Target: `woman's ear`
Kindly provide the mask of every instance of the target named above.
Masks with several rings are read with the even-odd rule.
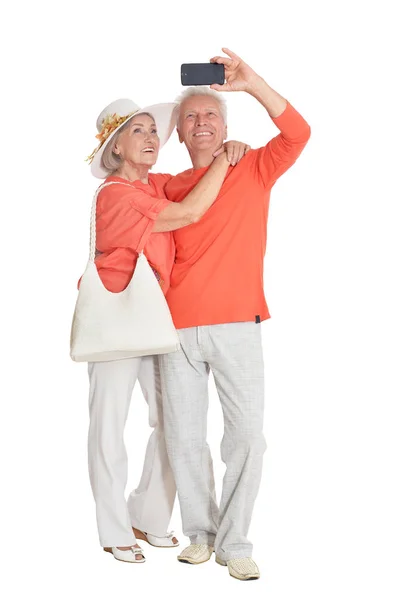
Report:
[[[113,153],[117,155],[120,155],[120,149],[119,149],[117,144],[114,144],[114,146],[112,150]]]

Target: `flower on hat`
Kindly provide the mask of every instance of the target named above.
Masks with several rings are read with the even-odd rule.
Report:
[[[102,128],[100,132],[95,137],[100,140],[99,144],[95,149],[85,160],[89,162],[89,165],[93,160],[95,155],[104,143],[113,132],[118,128],[130,117],[137,111],[134,111],[125,116],[121,116],[115,113],[113,114],[108,114],[104,119],[102,123]]]

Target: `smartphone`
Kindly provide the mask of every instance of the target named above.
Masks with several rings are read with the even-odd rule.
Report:
[[[224,84],[225,78],[224,65],[216,63],[193,63],[189,64],[181,64],[181,82],[183,86],[210,85],[215,83],[220,85]]]

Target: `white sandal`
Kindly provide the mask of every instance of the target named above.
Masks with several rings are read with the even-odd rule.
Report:
[[[144,532],[134,527],[132,527],[134,534],[136,538],[145,541],[154,547],[163,548],[176,547],[180,545],[173,531],[169,532],[166,536],[159,537],[151,534],[147,532]],[[172,540],[176,540],[175,542]]]
[[[127,550],[121,550],[116,547],[104,547],[104,551],[107,552],[112,553],[115,559],[123,562],[136,563],[142,563],[146,561],[142,548],[132,547]],[[142,557],[140,560],[135,557],[140,554]]]

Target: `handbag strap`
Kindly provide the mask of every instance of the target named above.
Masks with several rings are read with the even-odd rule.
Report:
[[[127,183],[116,181],[112,181],[101,184],[95,193],[92,204],[90,224],[90,247],[89,262],[94,262],[95,258],[96,246],[96,211],[97,201],[100,191],[106,187],[110,185],[115,184],[125,185],[132,188],[136,187]],[[137,251],[140,256],[143,252],[143,247]]]

